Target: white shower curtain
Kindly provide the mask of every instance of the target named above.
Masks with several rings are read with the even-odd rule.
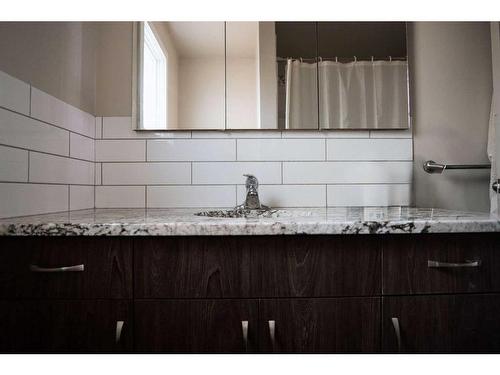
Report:
[[[408,126],[407,61],[362,61],[347,63],[342,63],[330,61],[320,61],[319,66],[319,111],[320,127],[330,129],[357,128],[399,128]]]
[[[286,113],[285,128],[290,129],[317,128],[318,118],[318,110],[320,129],[378,128],[404,128],[408,126],[408,106],[407,61],[360,61],[348,63],[344,63],[329,61],[321,61],[317,64],[288,59],[286,69]],[[319,81],[319,105],[318,100],[317,82]]]
[[[317,129],[318,125],[318,106],[317,83],[317,63],[310,63],[289,59],[286,66],[286,104],[285,129],[302,129],[306,128]]]

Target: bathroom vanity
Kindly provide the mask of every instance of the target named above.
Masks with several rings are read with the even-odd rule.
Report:
[[[259,218],[213,218],[194,216],[195,210],[88,210],[0,220],[0,352],[278,353],[417,353],[500,352],[500,253],[498,249],[500,222],[487,214],[474,214],[440,210],[392,207],[379,208],[290,209]]]

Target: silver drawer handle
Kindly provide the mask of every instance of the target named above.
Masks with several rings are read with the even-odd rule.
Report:
[[[391,319],[395,334],[396,334],[398,348],[398,352],[401,352],[401,345],[402,347],[401,339],[401,335],[399,322],[398,318],[395,317],[391,318]]]
[[[124,325],[124,321],[117,321],[116,323],[115,338],[115,342],[118,343],[119,343],[121,339],[122,331]]]
[[[274,350],[275,342],[275,327],[276,325],[275,320],[270,320],[268,322],[269,332],[271,343]]]
[[[30,271],[33,272],[47,273],[50,272],[83,272],[84,270],[84,264],[80,264],[80,265],[57,267],[52,268],[40,267],[36,265],[30,265]]]
[[[248,345],[248,321],[244,320],[246,321],[241,321],[242,331],[243,339],[245,347],[245,351],[247,351]]]
[[[458,268],[475,267],[479,267],[481,263],[481,261],[480,260],[472,261],[466,260],[465,262],[461,263],[452,263],[429,260],[428,261],[428,267],[431,268]]]

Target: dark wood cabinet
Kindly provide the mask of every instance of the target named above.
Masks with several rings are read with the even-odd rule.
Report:
[[[45,237],[35,238],[31,237],[21,238],[6,237],[1,240],[0,261],[0,298],[132,298],[132,248],[129,240],[113,237],[104,238],[92,237]],[[76,271],[64,271],[61,267],[76,267],[81,267]]]
[[[249,353],[256,352],[258,347],[258,300],[227,300],[177,300],[135,301],[135,343],[137,352],[188,353]]]
[[[417,296],[383,297],[383,334],[384,350],[388,352],[417,353],[500,353],[500,295],[441,295],[439,296]],[[396,325],[400,325],[398,335]]]
[[[500,267],[500,234],[495,233],[457,234],[352,235],[118,237],[0,237],[0,352],[69,353],[75,352],[206,353],[376,353],[380,352],[433,353],[500,353]],[[75,272],[62,268],[77,266]]]
[[[130,302],[111,300],[102,301],[68,300],[26,300],[22,301],[0,301],[0,352],[29,353],[99,353],[128,352],[132,350],[132,318]]]
[[[265,242],[263,237],[260,245],[258,241],[246,241],[240,237],[149,237],[134,239],[135,285],[135,297],[140,298],[210,298],[249,297],[257,294],[258,280],[253,256],[255,246],[263,246]]]
[[[260,281],[260,297],[315,297],[379,295],[381,290],[380,274],[381,257],[379,249],[380,242],[371,236],[299,236],[292,236],[268,238],[266,246],[257,247]]]
[[[282,299],[260,300],[260,333],[261,351],[277,353],[375,353],[380,351],[381,334],[380,329],[380,298],[318,298],[308,299],[301,298],[297,299]]]
[[[298,236],[254,236],[143,238],[136,239],[134,243],[135,275],[135,296],[139,298],[214,298],[311,297],[347,296],[366,295],[379,295],[381,288],[380,266],[381,260],[378,242],[370,236]]]
[[[500,237],[497,233],[471,234],[435,234],[412,236],[388,236],[383,242],[383,294],[420,294],[441,293],[500,292],[500,253],[499,249]]]

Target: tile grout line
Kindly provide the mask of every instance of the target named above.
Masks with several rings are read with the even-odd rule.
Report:
[[[30,86],[29,99],[29,117],[33,116],[32,115],[32,87],[30,84],[29,88]]]
[[[328,186],[329,185],[325,184],[325,207],[328,207]]]
[[[61,158],[66,159],[68,159],[80,161],[88,163],[94,163],[94,161],[92,160],[78,158],[65,155],[51,153],[43,151],[40,151],[22,147],[3,144],[0,143],[0,146],[7,148],[11,148],[16,149],[27,151],[40,154],[52,156]]]
[[[94,139],[93,137],[86,134],[80,133],[74,130],[70,129],[64,127],[32,116],[25,113],[19,112],[10,108],[0,106],[0,110],[2,110],[21,116],[32,120],[38,122],[48,125],[52,126],[52,127],[67,131],[90,139]],[[30,105],[30,114],[31,112],[31,103]]]
[[[27,182],[30,182],[30,165],[31,151],[28,150],[28,164],[27,162],[28,167],[28,171]]]

